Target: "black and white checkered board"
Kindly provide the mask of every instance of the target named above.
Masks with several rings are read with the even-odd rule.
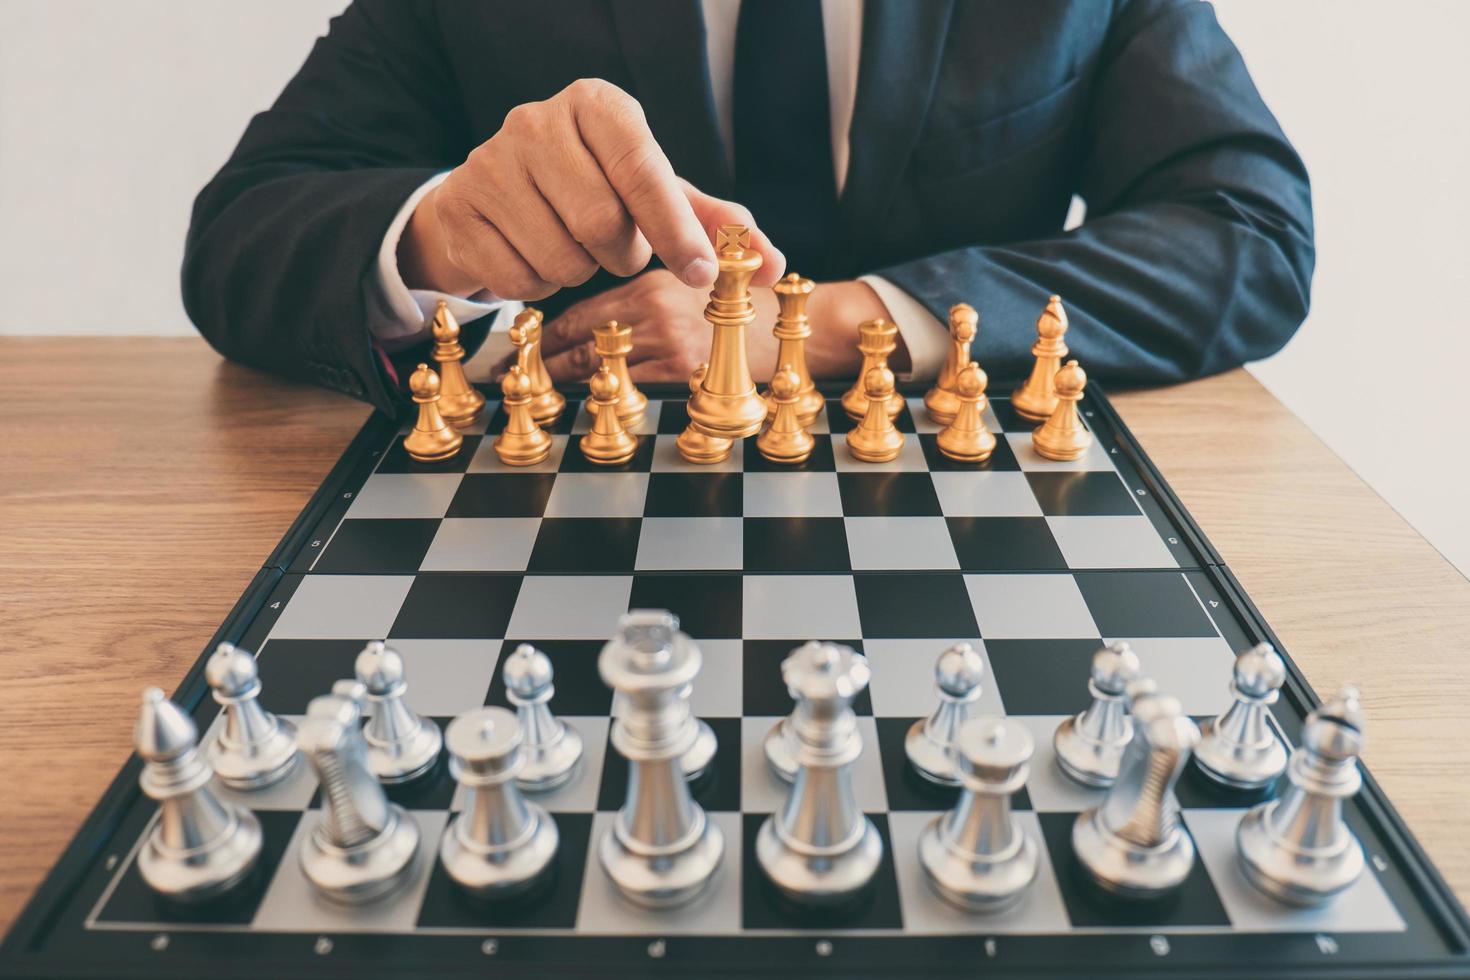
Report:
[[[1270,634],[1097,392],[1082,404],[1097,441],[1078,463],[1046,462],[1031,450],[1029,428],[998,398],[986,417],[1000,444],[986,465],[959,465],[941,457],[915,392],[898,424],[910,435],[897,462],[874,466],[850,460],[840,435],[850,424],[834,401],[817,425],[818,451],[798,469],[773,467],[747,445],[713,468],[685,464],[673,443],[686,421],[682,400],[652,402],[634,462],[612,470],[591,465],[576,448],[588,416],[572,407],[558,427],[552,459],[528,470],[502,466],[482,428],[451,463],[420,467],[404,455],[394,423],[371,420],[219,636],[258,650],[266,707],[291,717],[343,675],[366,640],[386,637],[405,657],[414,707],[440,720],[506,698],[498,664],[522,640],[546,649],[556,667],[555,710],[583,734],[588,753],[575,780],[540,799],[559,822],[562,844],[555,875],[535,897],[499,907],[468,902],[437,865],[435,844],[461,800],[442,765],[422,784],[391,792],[420,822],[425,843],[417,877],[405,892],[370,909],[344,910],[316,898],[300,873],[293,850],[320,813],[315,782],[305,767],[283,786],[235,797],[261,814],[267,841],[260,874],[232,902],[183,912],[152,897],[132,862],[153,807],[135,791],[136,762],[127,768],[5,948],[62,972],[169,974],[422,973],[530,974],[920,973],[1021,971],[1202,973],[1363,970],[1399,975],[1466,962],[1463,915],[1372,784],[1348,814],[1371,854],[1371,872],[1326,910],[1292,911],[1253,892],[1234,862],[1233,828],[1254,797],[1222,794],[1191,772],[1179,793],[1201,859],[1177,898],[1145,907],[1099,896],[1082,880],[1068,843],[1074,815],[1098,799],[1060,776],[1049,747],[1056,723],[1085,704],[1089,657],[1103,640],[1128,639],[1151,675],[1198,717],[1224,707],[1233,653]],[[696,904],[672,912],[645,912],[621,900],[588,853],[623,798],[626,766],[607,745],[611,694],[597,677],[594,659],[620,613],[632,607],[672,608],[705,653],[692,704],[719,735],[718,760],[694,793],[724,830],[729,852],[712,889]],[[888,846],[873,892],[851,909],[816,916],[778,902],[753,862],[752,838],[785,789],[767,772],[759,741],[791,705],[778,676],[781,657],[806,638],[842,640],[868,655],[874,681],[858,703],[864,747],[855,788]],[[933,706],[932,667],[939,650],[962,638],[982,649],[989,669],[981,710],[1008,715],[1033,731],[1038,748],[1029,785],[1017,802],[1023,825],[1043,843],[1043,870],[1021,906],[997,916],[971,915],[949,908],[928,891],[915,858],[919,830],[954,798],[915,779],[905,764],[903,732]],[[1310,696],[1295,672],[1275,718],[1287,740],[1296,733]],[[216,716],[196,668],[178,695],[210,733]],[[484,428],[493,433],[504,418],[491,407]]]

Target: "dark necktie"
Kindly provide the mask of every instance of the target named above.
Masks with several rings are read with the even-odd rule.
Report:
[[[788,259],[788,268],[815,279],[823,275],[829,243],[835,224],[837,198],[832,158],[827,71],[821,0],[743,0],[738,20],[735,51],[733,116],[736,199],[751,210],[757,223]]]

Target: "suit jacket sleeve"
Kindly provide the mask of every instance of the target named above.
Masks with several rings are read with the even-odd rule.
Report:
[[[1039,240],[962,248],[885,269],[879,273],[918,298],[942,320],[953,296],[968,298],[983,311],[976,353],[993,376],[1020,377],[1029,369],[1032,324],[1051,292],[1063,296],[1072,326],[1066,342],[1091,374],[1132,382],[1170,382],[1224,370],[1278,351],[1306,316],[1314,257],[1310,195],[1306,170],[1257,92],[1236,49],[1220,27],[1210,5],[1189,0],[1136,0],[1117,11],[1096,66],[1086,124],[1082,195],[1089,209],[1082,227]]]
[[[373,304],[383,304],[373,274],[376,255],[396,211],[418,186],[463,159],[466,136],[459,99],[436,51],[433,5],[383,0],[359,0],[336,19],[274,105],[253,119],[228,162],[196,198],[182,272],[184,304],[195,325],[215,348],[231,359],[340,390],[392,412],[400,402],[389,360],[373,344],[368,325]],[[471,351],[483,338],[490,320],[464,326],[464,341]],[[423,350],[410,350],[401,359],[422,358]]]

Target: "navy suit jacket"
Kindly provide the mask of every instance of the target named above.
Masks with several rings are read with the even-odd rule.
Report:
[[[993,378],[1021,377],[1027,371],[1036,318],[1050,293],[1061,294],[1072,318],[1067,343],[1093,376],[1128,382],[1168,382],[1219,371],[1279,350],[1306,315],[1314,256],[1310,193],[1305,169],[1258,93],[1210,5],[1194,0],[866,0],[849,170],[828,270],[837,279],[878,272],[916,297],[943,322],[951,303],[968,300],[982,312],[976,353]],[[579,77],[603,77],[636,96],[676,172],[711,194],[729,197],[731,182],[710,96],[700,9],[696,0],[358,0],[331,25],[273,107],[252,119],[235,153],[196,200],[183,269],[185,307],[204,336],[229,358],[331,386],[393,411],[402,399],[365,326],[374,288],[374,264],[385,230],[407,196],[434,173],[457,166],[520,103],[548,98]],[[540,304],[549,315],[616,280],[601,274]],[[1069,233],[1061,229],[1074,193],[1087,203],[1087,221]],[[465,327],[469,347],[484,339],[484,322]]]

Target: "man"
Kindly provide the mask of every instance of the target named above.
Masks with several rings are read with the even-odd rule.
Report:
[[[787,268],[817,280],[808,357],[817,377],[851,376],[857,368],[856,323],[882,315],[901,326],[895,369],[932,377],[945,351],[945,310],[963,299],[982,312],[976,354],[993,377],[1024,375],[1036,317],[1051,292],[1061,294],[1070,311],[1069,345],[1094,377],[1160,383],[1218,371],[1278,350],[1306,315],[1314,256],[1308,177],[1207,4],[1190,0],[583,0],[540,2],[358,0],[334,22],[273,107],[253,119],[235,153],[196,201],[183,272],[185,303],[198,328],[225,356],[346,391],[391,412],[400,403],[403,366],[425,357],[425,312],[447,296],[474,351],[505,301],[534,301],[548,314],[543,350],[558,380],[584,379],[595,367],[590,327],[610,318],[634,325],[634,379],[684,381],[710,342],[701,313],[715,270],[710,234],[721,222],[753,223],[766,261],[755,285],[766,288]],[[772,370],[774,295],[759,287],[750,359],[758,376]],[[1085,223],[1062,230],[1074,194],[1086,202]]]

